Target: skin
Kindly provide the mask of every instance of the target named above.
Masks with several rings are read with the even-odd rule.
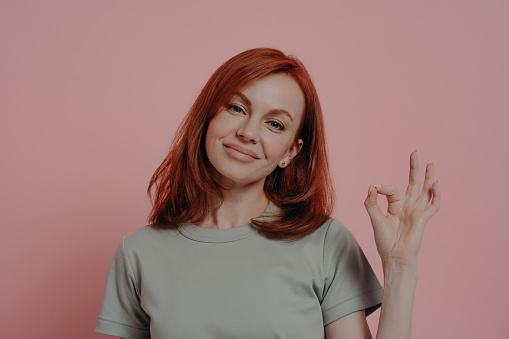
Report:
[[[299,86],[292,77],[282,74],[272,74],[254,82],[229,101],[225,105],[210,122],[205,139],[205,146],[208,158],[215,170],[215,178],[222,186],[229,189],[224,190],[224,199],[216,213],[210,215],[197,226],[208,228],[230,228],[249,223],[251,218],[259,216],[269,204],[262,189],[266,178],[277,166],[285,168],[298,153],[302,146],[302,139],[295,140],[304,110],[304,96]],[[255,158],[237,152],[227,145],[251,151]]]

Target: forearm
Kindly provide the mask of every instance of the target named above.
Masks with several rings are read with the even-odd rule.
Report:
[[[407,339],[411,338],[411,328],[413,305],[418,276],[417,267],[417,260],[411,264],[402,266],[394,263],[384,263],[384,289],[380,317],[376,339]]]

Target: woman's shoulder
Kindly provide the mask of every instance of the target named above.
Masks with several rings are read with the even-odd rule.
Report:
[[[335,218],[331,217],[321,226],[318,230],[322,235],[324,239],[324,242],[332,242],[338,245],[342,243],[345,244],[355,242],[356,244],[356,239],[348,227],[339,220]]]
[[[307,248],[313,248],[321,253],[324,258],[333,258],[358,247],[358,243],[352,233],[347,227],[346,225],[336,218],[330,217],[312,233],[297,241],[299,243]]]

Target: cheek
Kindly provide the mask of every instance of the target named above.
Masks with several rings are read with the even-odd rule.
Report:
[[[206,153],[209,159],[211,159],[210,158],[212,154],[215,137],[217,133],[216,128],[217,124],[215,123],[214,119],[212,119],[207,129],[205,139],[205,147]]]
[[[227,135],[229,128],[229,123],[225,116],[224,112],[220,112],[210,121],[206,132],[205,141],[205,148],[208,158],[214,157],[218,141],[219,140]]]
[[[214,139],[216,137],[221,134],[221,126],[224,124],[221,122],[221,118],[219,114],[212,118],[209,123],[206,134],[206,141]]]
[[[278,136],[273,136],[270,138],[266,139],[265,152],[267,158],[273,160],[278,161],[284,156],[285,156],[288,150],[291,145],[287,138],[282,138]]]
[[[229,117],[228,113],[224,111],[220,111],[215,117],[210,120],[207,132],[207,137],[210,131],[211,136],[224,136],[230,130],[233,128],[233,120]]]

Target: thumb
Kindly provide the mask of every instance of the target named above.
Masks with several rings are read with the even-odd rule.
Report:
[[[371,184],[370,189],[369,187],[368,195],[364,202],[364,205],[370,217],[373,227],[381,223],[384,217],[383,213],[378,205],[377,200],[378,193],[377,189],[381,187],[380,185],[375,185]]]

